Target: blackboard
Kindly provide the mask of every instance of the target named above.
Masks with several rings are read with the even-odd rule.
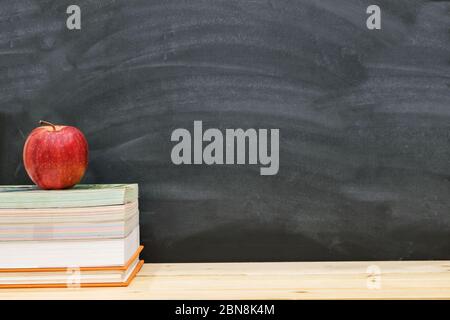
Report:
[[[439,259],[450,259],[450,1],[392,0],[307,0],[227,1],[75,0],[2,0],[0,4],[0,184],[29,184],[20,157],[24,140],[40,119],[79,127],[87,136],[90,146],[90,168],[83,182],[90,183],[138,182],[140,186],[141,236],[145,248],[144,257],[147,262]],[[255,165],[174,165],[169,157],[174,144],[169,138],[176,128],[192,129],[194,120],[201,120],[207,128],[280,128],[279,173],[263,177]],[[66,9],[71,3],[81,7],[81,30],[68,30]],[[381,9],[381,30],[368,30],[366,7],[376,3]]]

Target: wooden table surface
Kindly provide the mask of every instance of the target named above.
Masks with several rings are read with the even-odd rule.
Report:
[[[396,262],[294,262],[272,263],[200,263],[178,264],[145,264],[134,281],[128,287],[118,288],[23,289],[0,289],[0,299],[450,299],[450,261],[400,261]]]

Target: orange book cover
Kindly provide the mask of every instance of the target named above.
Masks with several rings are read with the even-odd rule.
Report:
[[[93,283],[83,283],[79,284],[79,287],[127,287],[135,277],[142,267],[145,261],[140,260],[134,268],[134,269],[128,278],[125,282],[115,282]],[[110,266],[88,267],[79,267],[80,272],[87,271],[126,271],[137,258],[143,249],[142,244],[124,266]],[[72,287],[72,285],[64,283],[50,283],[46,284],[0,284],[0,289],[29,288],[63,288]],[[0,269],[0,273],[25,272],[66,272],[68,268],[61,267],[59,268],[16,268]]]
[[[142,267],[145,261],[140,260],[133,271],[129,278],[124,282],[88,283],[84,283],[78,285],[82,288],[91,287],[124,287],[128,286],[135,277]],[[0,284],[0,289],[8,289],[31,288],[70,288],[74,286],[68,284],[62,283],[56,283],[54,284],[50,283],[48,284]]]

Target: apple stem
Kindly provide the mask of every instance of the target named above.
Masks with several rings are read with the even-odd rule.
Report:
[[[39,123],[41,126],[52,126],[54,130],[56,130],[56,126],[53,124],[47,121],[40,120]]]

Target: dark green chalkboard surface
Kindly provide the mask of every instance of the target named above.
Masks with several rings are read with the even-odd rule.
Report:
[[[20,158],[24,139],[40,119],[80,127],[90,143],[90,167],[83,183],[140,183],[141,235],[145,250],[143,256],[147,262],[213,261],[347,260],[450,259],[450,2],[410,0],[295,0],[227,1],[115,0],[0,0],[0,184],[29,184]],[[262,176],[256,165],[174,165],[171,159],[171,133],[178,128],[192,129],[195,120],[202,121],[205,128],[217,128],[223,132],[229,128],[279,128],[279,172],[275,175]],[[368,30],[366,7],[376,3],[381,9],[381,30]],[[81,30],[68,30],[66,8],[75,3],[81,8]]]

